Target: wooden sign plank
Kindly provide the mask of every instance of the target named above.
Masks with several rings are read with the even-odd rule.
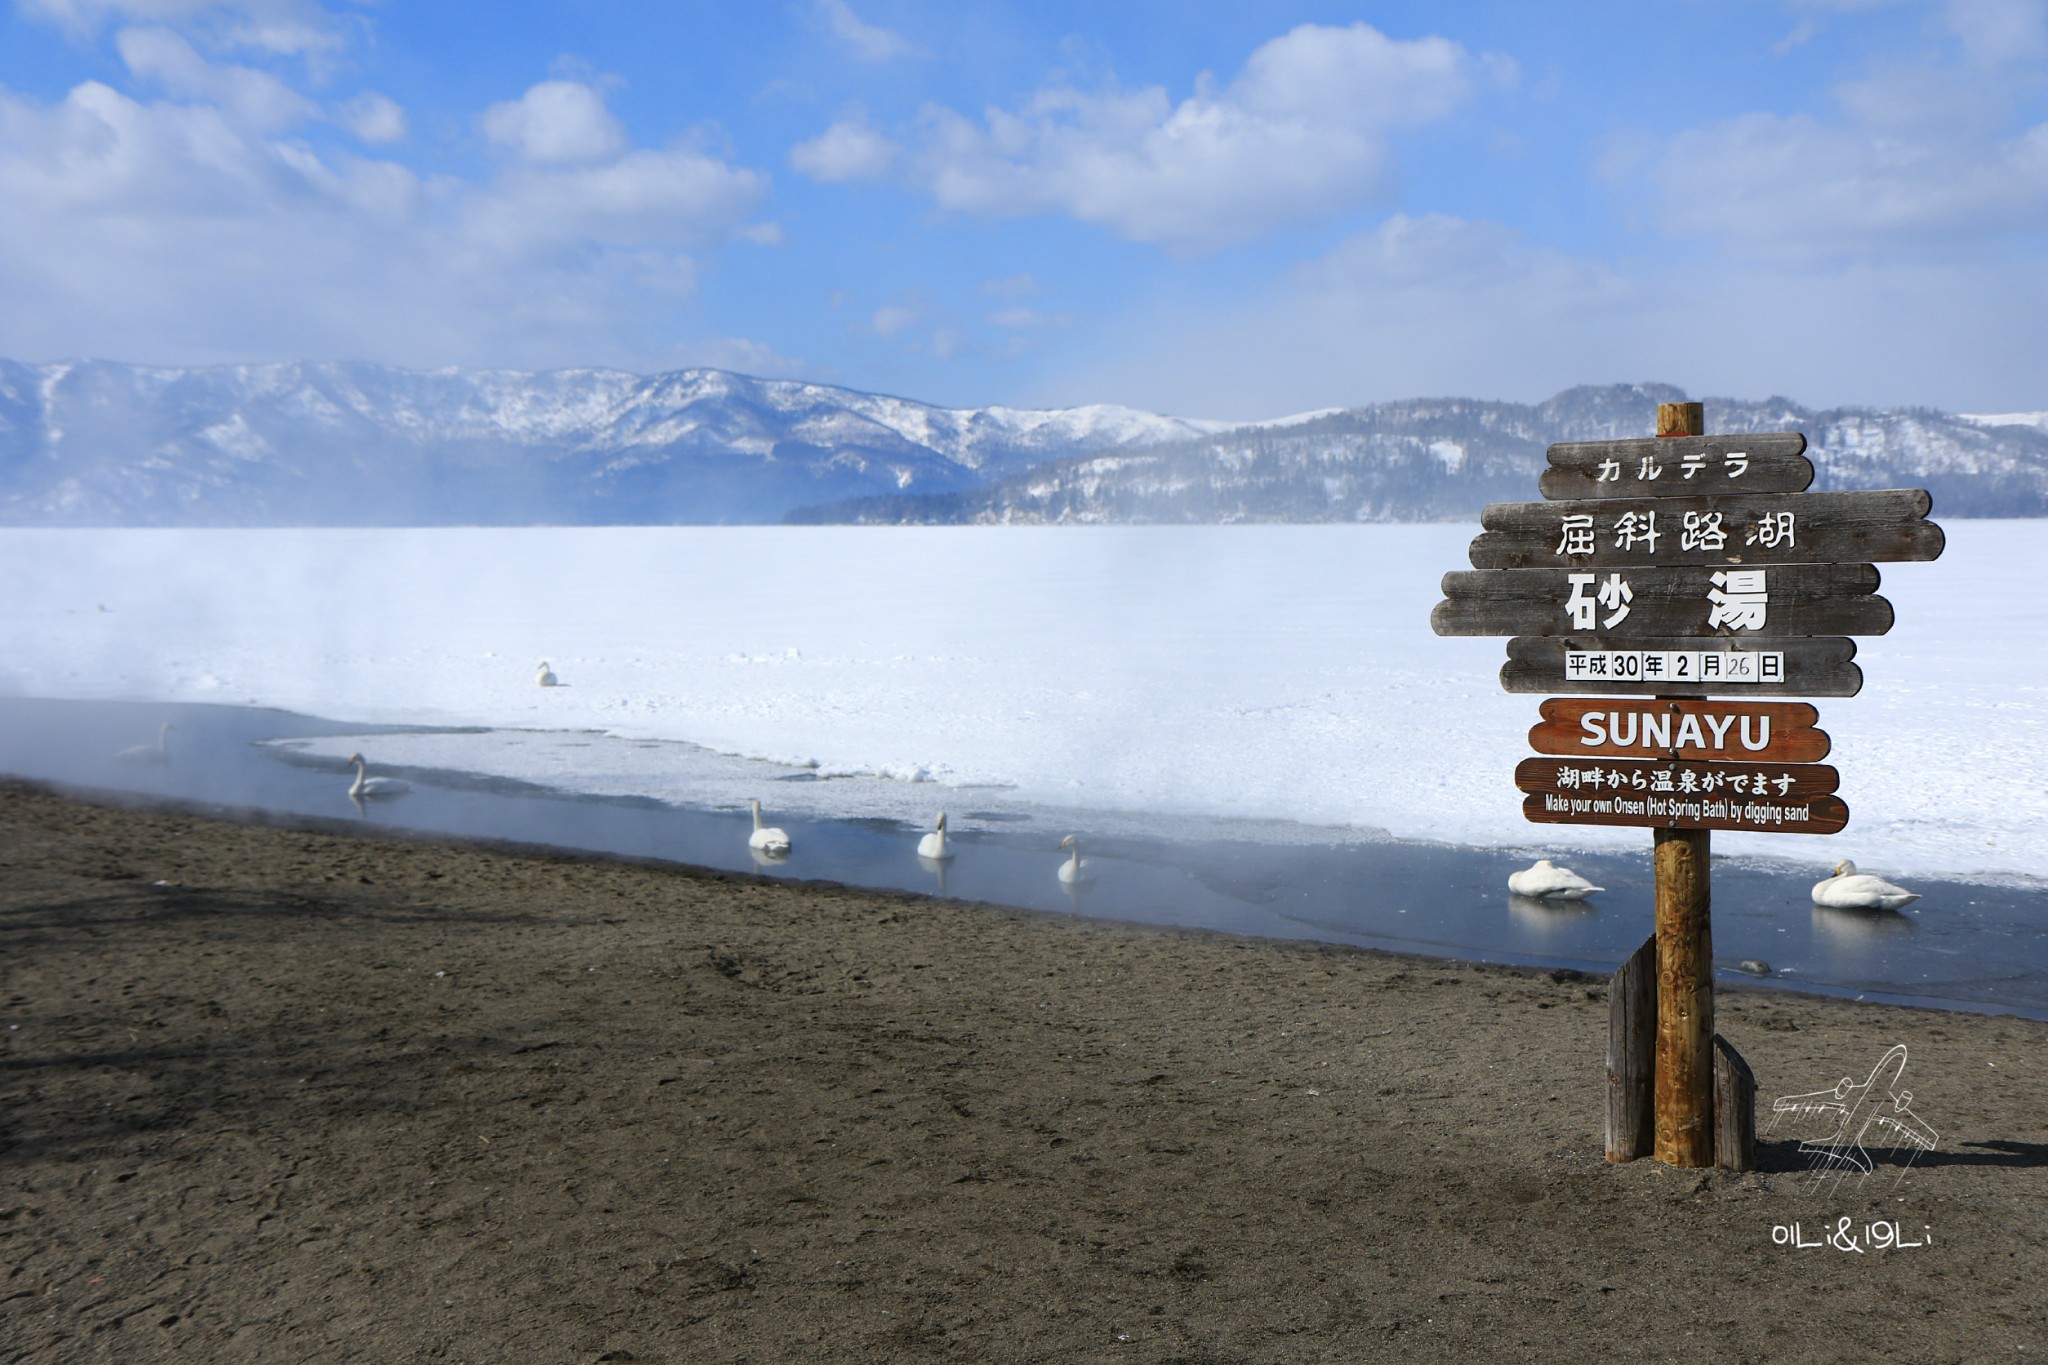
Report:
[[[1804,799],[1726,795],[1710,796],[1629,792],[1600,795],[1547,793],[1529,795],[1524,802],[1524,818],[1534,823],[1615,825],[1657,828],[1815,834],[1835,834],[1847,825],[1849,810],[1838,796],[1824,795]]]
[[[1931,509],[1931,495],[1918,489],[1721,497],[1598,499],[1488,505],[1482,512],[1483,533],[1472,541],[1468,557],[1475,568],[1599,567],[1925,561],[1939,557],[1946,542],[1940,527],[1924,519]]]
[[[1818,710],[1807,703],[1689,701],[1668,699],[1603,699],[1561,698],[1545,701],[1540,708],[1541,721],[1529,731],[1530,746],[1540,754],[1586,758],[1602,756],[1792,764],[1810,764],[1828,756],[1831,740],[1817,727]]]
[[[1446,599],[1432,611],[1432,627],[1438,635],[1529,635],[1596,634],[1609,640],[1644,636],[1731,637],[1884,634],[1894,622],[1890,602],[1873,594],[1881,579],[1870,564],[1784,565],[1725,571],[1702,566],[1601,572],[1554,569],[1452,571],[1441,580]]]
[[[1706,800],[1797,802],[1836,793],[1840,776],[1833,766],[1815,763],[1743,763],[1696,761],[1535,757],[1522,760],[1515,770],[1517,789],[1529,794],[1662,796]]]
[[[1545,499],[1563,499],[1793,493],[1805,491],[1814,479],[1814,467],[1804,455],[1807,439],[1797,431],[1736,435],[1675,437],[1559,443],[1548,447],[1549,468],[1542,472],[1538,484]]]
[[[1740,641],[1729,639],[1646,638],[1615,642],[1591,633],[1510,638],[1500,678],[1504,689],[1512,693],[1574,693],[1619,696],[1652,694],[1678,697],[1853,696],[1859,693],[1863,675],[1854,662],[1856,642],[1841,636],[1795,637]]]

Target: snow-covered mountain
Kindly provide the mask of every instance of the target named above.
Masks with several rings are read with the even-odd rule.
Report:
[[[1134,449],[1080,455],[977,488],[928,496],[886,496],[801,511],[792,520],[918,523],[1336,521],[1475,519],[1487,502],[1535,500],[1546,445],[1554,441],[1646,436],[1654,431],[1656,404],[1687,397],[1668,385],[1577,387],[1538,405],[1452,399],[1393,402]],[[1925,409],[1806,409],[1784,398],[1758,402],[1706,399],[1709,431],[1738,432],[1796,429],[1807,434],[1817,490],[1892,487],[1928,487],[1937,516],[2048,516],[2048,433],[2032,413],[1962,417]]]
[[[0,525],[136,525],[623,524],[854,521],[1295,521],[1471,519],[1486,502],[1531,499],[1549,441],[1647,434],[1658,402],[1684,397],[1666,385],[1575,388],[1539,406],[1447,398],[1328,410],[1247,426],[1169,417],[1121,407],[952,409],[821,385],[697,369],[644,377],[615,371],[410,371],[366,364],[312,363],[173,369],[100,362],[35,366],[0,361]],[[2048,433],[2035,413],[1958,417],[1922,409],[1808,411],[1782,398],[1758,403],[1708,400],[1710,430],[1805,430],[1823,487],[1928,486],[1942,515],[2048,515]]]
[[[883,492],[963,490],[1060,457],[1192,437],[1224,428],[1107,405],[1048,411],[1008,408],[952,409],[827,386],[696,369],[645,377],[614,371],[409,371],[368,364],[304,363],[177,369],[97,362],[32,366],[0,360],[0,523],[54,525],[560,524],[774,522],[796,506]]]

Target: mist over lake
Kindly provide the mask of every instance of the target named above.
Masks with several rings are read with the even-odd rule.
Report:
[[[1497,847],[1634,849],[1641,831],[1528,826],[1511,776],[1539,700],[1500,691],[1501,641],[1434,637],[1427,622],[1442,573],[1461,566],[1471,526],[1421,526],[0,531],[0,568],[15,587],[0,606],[0,690],[13,695],[248,703],[354,722],[477,726],[499,731],[600,731],[882,781],[807,784],[797,799],[815,817],[925,820],[970,788],[1033,803],[1156,817],[1275,821],[1310,841],[1385,836]],[[1883,591],[1897,607],[1897,627],[1860,645],[1861,695],[1818,703],[1852,821],[1837,837],[1722,834],[1716,852],[1827,865],[1844,855],[1896,875],[2048,878],[2048,622],[2000,586],[2048,574],[2038,522],[1957,521],[1939,562],[1886,567]],[[519,735],[383,739],[383,761],[446,767],[588,792],[693,803],[689,776],[651,763],[589,771],[572,748]],[[564,686],[533,686],[544,659]]]

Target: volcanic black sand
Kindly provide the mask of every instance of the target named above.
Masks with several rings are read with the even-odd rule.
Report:
[[[1758,1072],[1761,1102],[1865,1076],[1892,1044],[1908,1044],[1911,1110],[1939,1132],[1938,1150],[1815,1189],[1788,1125],[1766,1136],[1763,1173],[1720,1174],[1601,1159],[1604,984],[1591,979],[1128,926],[654,866],[117,809],[0,783],[0,1359],[150,1361],[1267,1361],[1380,1359],[2028,1360],[2048,1350],[2048,1079],[2042,1023],[1723,990],[1718,1023]],[[1874,1222],[1920,1245],[1879,1248]]]

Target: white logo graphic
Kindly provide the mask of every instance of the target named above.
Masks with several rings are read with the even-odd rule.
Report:
[[[1800,1150],[1811,1158],[1816,1181],[1835,1175],[1846,1176],[1852,1169],[1867,1177],[1876,1167],[1865,1144],[1913,1152],[1934,1150],[1939,1140],[1937,1132],[1911,1109],[1912,1093],[1897,1086],[1907,1062],[1908,1050],[1902,1043],[1889,1050],[1861,1085],[1844,1076],[1832,1089],[1780,1097],[1773,1103],[1773,1126],[1786,1115],[1815,1115],[1834,1121],[1827,1136],[1801,1141]]]

